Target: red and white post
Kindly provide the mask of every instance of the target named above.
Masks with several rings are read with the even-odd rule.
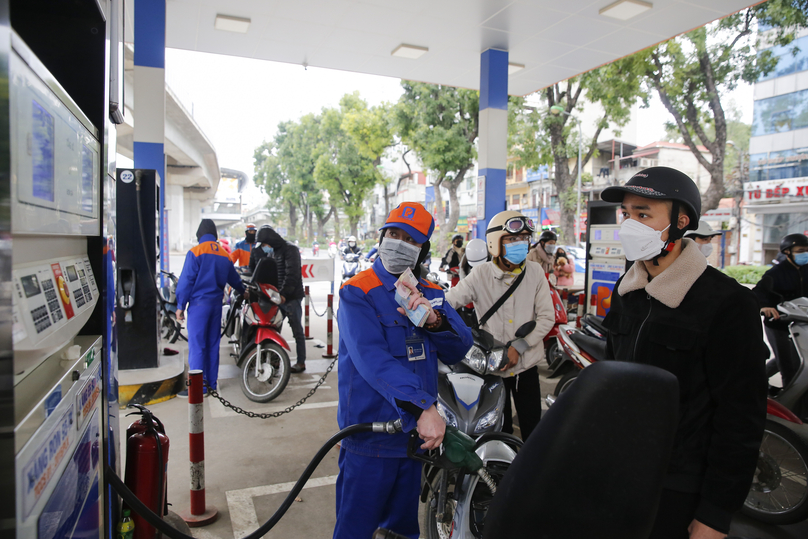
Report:
[[[304,289],[304,335],[306,340],[311,340],[312,338],[310,335],[310,317],[309,313],[310,305],[310,290],[309,286],[305,286]]]
[[[191,478],[190,485],[190,510],[181,512],[180,515],[190,527],[199,527],[212,523],[218,516],[218,510],[212,506],[206,506],[205,495],[204,450],[204,430],[203,391],[204,383],[202,370],[190,370],[188,378],[189,426],[189,445]]]
[[[327,346],[326,353],[321,357],[330,359],[337,356],[333,353],[333,294],[328,294],[327,305]]]

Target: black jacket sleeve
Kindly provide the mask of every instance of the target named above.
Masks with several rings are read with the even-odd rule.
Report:
[[[764,342],[756,301],[752,294],[744,290],[726,298],[710,328],[711,341],[705,353],[705,366],[709,396],[716,406],[711,422],[712,434],[709,444],[707,469],[702,485],[700,502],[695,515],[697,520],[724,533],[728,532],[732,514],[742,506],[747,495],[755,470],[766,417],[767,379],[765,375],[765,359],[768,355]]]

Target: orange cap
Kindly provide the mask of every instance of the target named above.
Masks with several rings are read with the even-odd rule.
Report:
[[[430,238],[435,226],[434,220],[431,214],[420,203],[414,202],[406,202],[401,204],[391,211],[384,225],[379,230],[394,227],[399,228],[405,231],[418,243],[423,244]]]

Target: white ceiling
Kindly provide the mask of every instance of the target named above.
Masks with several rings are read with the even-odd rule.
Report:
[[[652,0],[654,8],[626,22],[598,15],[598,11],[615,0],[203,0],[167,0],[167,47],[336,69],[479,89],[480,53],[489,48],[509,50],[509,61],[526,67],[509,77],[509,94],[524,95],[630,54],[744,8],[759,0]],[[252,19],[246,35],[214,30],[215,15],[219,14]],[[390,52],[403,43],[430,48],[428,53],[416,60],[393,57]]]

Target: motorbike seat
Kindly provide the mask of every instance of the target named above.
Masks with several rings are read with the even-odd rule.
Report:
[[[585,314],[582,318],[581,324],[583,325],[585,324],[590,326],[605,337],[608,331],[606,327],[604,326],[601,318],[595,315],[591,314]]]
[[[622,362],[598,362],[583,370],[574,384],[561,394],[529,437],[498,485],[486,516],[483,539],[534,537],[562,539],[647,539],[653,526],[678,420],[679,383],[673,374],[650,365]]]
[[[572,341],[585,352],[597,360],[605,360],[607,357],[607,345],[606,341],[580,332],[575,332],[570,335]]]

